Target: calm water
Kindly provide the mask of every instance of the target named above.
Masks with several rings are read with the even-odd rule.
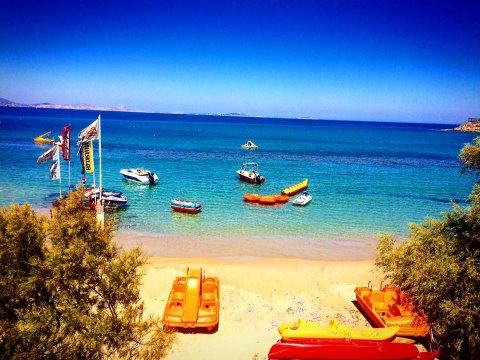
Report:
[[[121,229],[164,234],[189,234],[219,236],[292,236],[302,238],[327,238],[370,237],[386,232],[404,235],[408,232],[408,223],[420,221],[429,215],[436,216],[442,211],[450,209],[450,200],[462,202],[470,192],[474,179],[470,176],[462,176],[457,158],[460,148],[475,137],[471,134],[440,131],[445,125],[321,121],[103,112],[102,117],[102,142],[103,182],[105,188],[123,192],[129,199],[129,209],[119,212]],[[3,174],[0,178],[0,205],[9,205],[12,201],[32,203],[35,208],[47,208],[59,191],[59,182],[49,180],[49,165],[36,163],[37,158],[45,149],[34,144],[32,138],[49,130],[60,136],[62,127],[70,123],[74,135],[97,118],[98,112],[80,111],[0,108],[0,166]],[[314,200],[306,207],[293,207],[291,203],[274,207],[252,206],[241,201],[245,193],[273,194],[306,178]],[[122,179],[119,170],[128,167],[146,167],[160,176],[159,186],[151,187],[128,183]],[[246,161],[256,161],[267,181],[262,185],[252,185],[239,181],[235,172]],[[168,203],[173,196],[198,201],[204,206],[204,210],[196,216],[172,213]],[[71,168],[72,185],[81,182],[80,163],[73,145]],[[244,151],[239,147],[251,138],[260,148],[255,151]],[[62,162],[62,188],[67,192],[68,164]],[[93,176],[88,176],[88,182],[93,183]]]

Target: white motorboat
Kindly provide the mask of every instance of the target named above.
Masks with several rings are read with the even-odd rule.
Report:
[[[148,170],[140,168],[135,169],[131,168],[129,169],[121,169],[120,172],[126,180],[137,183],[143,184],[156,185],[158,180],[158,176],[152,172]]]
[[[265,182],[265,177],[264,177],[259,174],[258,167],[258,163],[248,162],[247,163],[243,163],[242,168],[236,172],[239,176],[241,180],[251,183],[254,183],[261,184]]]
[[[312,196],[306,191],[299,196],[293,200],[293,204],[296,205],[302,205],[302,206],[306,205],[312,200]]]

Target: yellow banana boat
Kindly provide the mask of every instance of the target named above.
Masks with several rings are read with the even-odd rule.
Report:
[[[291,323],[285,323],[279,326],[278,330],[281,335],[283,340],[288,341],[298,341],[304,339],[341,339],[364,340],[387,341],[392,340],[395,336],[399,329],[398,325],[387,328],[355,327],[356,328],[341,324],[334,318],[327,326],[323,326],[318,323],[312,322],[307,322],[303,319],[301,319],[297,322]]]
[[[299,192],[308,188],[308,179],[305,179],[305,180],[299,183],[287,188],[283,190],[282,189],[282,194],[285,195],[291,196],[296,194]]]

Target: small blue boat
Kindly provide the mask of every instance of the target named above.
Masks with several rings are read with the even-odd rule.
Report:
[[[200,211],[201,211],[202,207],[200,203],[196,202],[178,199],[172,199],[171,202],[171,208],[175,211],[191,213],[196,213]]]

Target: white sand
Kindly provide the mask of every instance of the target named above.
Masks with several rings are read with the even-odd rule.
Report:
[[[276,328],[280,323],[296,321],[301,317],[307,320],[320,322],[326,325],[334,317],[346,324],[362,326],[368,324],[352,302],[355,298],[354,292],[355,286],[366,285],[370,280],[378,287],[381,275],[374,271],[373,261],[326,261],[273,258],[235,257],[216,259],[192,258],[188,259],[151,257],[148,265],[144,268],[146,272],[141,290],[141,296],[145,303],[147,313],[162,316],[172,283],[176,276],[183,275],[187,266],[193,268],[201,266],[208,276],[219,277],[221,301],[220,320],[218,331],[212,334],[198,333],[179,333],[172,350],[167,359],[210,359],[266,359],[270,347],[280,338]]]

